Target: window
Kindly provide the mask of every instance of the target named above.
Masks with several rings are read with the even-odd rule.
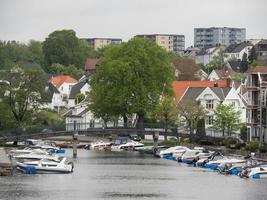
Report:
[[[206,119],[206,124],[208,125],[212,125],[213,123],[213,116],[208,116]]]
[[[209,109],[213,109],[214,106],[212,105],[214,105],[213,100],[207,100],[206,103],[206,108]]]

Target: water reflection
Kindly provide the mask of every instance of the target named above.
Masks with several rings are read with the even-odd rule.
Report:
[[[113,200],[130,199],[200,199],[211,199],[242,199],[267,200],[267,180],[249,180],[243,179],[233,176],[223,176],[208,170],[186,166],[175,162],[154,158],[148,155],[141,155],[137,153],[119,152],[98,152],[83,150],[78,150],[78,157],[75,161],[74,173],[70,174],[42,175],[25,175],[19,173],[12,177],[0,177],[0,199],[17,200],[15,199],[24,200],[38,199],[42,200],[53,199],[63,200],[70,199],[109,199]],[[67,151],[67,155],[71,156],[72,151]]]

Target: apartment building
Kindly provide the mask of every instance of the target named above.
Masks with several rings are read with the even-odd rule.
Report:
[[[144,35],[135,35],[138,37],[148,38],[151,42],[154,42],[160,46],[168,51],[173,52],[174,52],[181,55],[185,49],[185,36],[183,35],[165,34],[146,34]]]
[[[239,28],[219,27],[212,27],[208,28],[195,28],[194,31],[194,46],[199,48],[203,48],[212,47],[223,45],[228,46],[232,44],[244,42],[246,39],[246,29],[244,28]]]
[[[258,140],[267,144],[267,88],[267,67],[265,66],[256,66],[258,67],[250,68],[247,72],[247,80],[246,84],[247,94],[247,120],[248,140],[250,141],[253,139],[258,139]]]
[[[88,42],[95,50],[100,49],[106,46],[110,45],[114,45],[122,43],[122,39],[116,38],[85,38],[84,40]]]

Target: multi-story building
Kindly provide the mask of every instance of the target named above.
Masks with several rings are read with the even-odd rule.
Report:
[[[267,143],[267,87],[267,67],[265,66],[256,66],[258,67],[251,68],[248,70],[247,74],[246,90],[247,88],[247,116],[248,140],[250,141],[253,139],[257,139],[261,141],[262,142]]]
[[[194,31],[194,46],[200,48],[204,48],[218,46],[223,45],[227,46],[232,45],[230,44],[240,43],[246,40],[246,29],[244,28],[239,28],[219,27],[211,27],[209,28],[195,28]]]
[[[88,42],[95,50],[100,49],[106,46],[110,45],[114,45],[122,43],[122,39],[114,38],[85,38],[84,40]]]
[[[147,38],[151,41],[154,42],[168,51],[177,53],[178,54],[182,54],[185,49],[185,36],[183,35],[165,34],[146,34],[144,35],[137,35],[137,37],[143,37]]]

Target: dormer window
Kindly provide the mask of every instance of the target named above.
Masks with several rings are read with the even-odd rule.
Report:
[[[206,103],[206,109],[213,109],[214,105],[214,101],[212,100],[207,100]]]

